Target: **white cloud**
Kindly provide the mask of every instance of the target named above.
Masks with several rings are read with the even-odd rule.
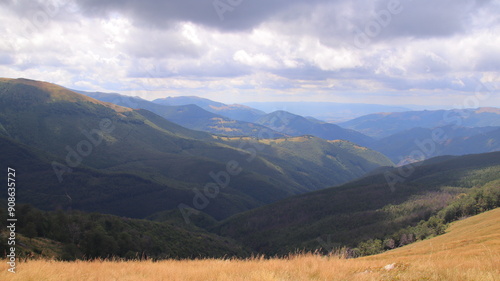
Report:
[[[261,53],[253,54],[249,54],[244,50],[239,50],[233,55],[233,59],[238,62],[242,63],[246,65],[255,67],[260,68],[276,68],[280,65],[279,64],[269,56],[265,54]]]

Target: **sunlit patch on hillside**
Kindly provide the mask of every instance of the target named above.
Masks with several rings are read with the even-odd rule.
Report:
[[[477,113],[491,113],[500,114],[500,108],[488,107],[483,107],[478,109],[474,112]]]

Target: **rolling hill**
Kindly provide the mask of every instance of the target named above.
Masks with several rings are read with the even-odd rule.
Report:
[[[500,152],[456,157],[444,157],[432,159],[419,165],[412,165],[368,176],[343,185],[288,198],[273,204],[233,216],[220,224],[214,230],[221,235],[235,238],[246,246],[259,253],[284,255],[297,250],[314,250],[344,246],[353,247],[370,239],[381,239],[395,235],[405,227],[414,226],[422,220],[427,219],[471,191],[475,187],[483,187],[499,194]],[[498,197],[495,205],[500,202]]]
[[[292,136],[311,135],[328,140],[336,140],[340,139],[350,141],[365,146],[373,141],[371,138],[353,130],[343,128],[337,125],[310,119],[284,111],[276,111],[259,118],[256,123],[272,129]]]
[[[132,109],[96,100],[53,84],[25,79],[3,79],[0,83],[0,120],[5,152],[14,151],[30,156],[44,170],[40,173],[33,173],[25,191],[29,196],[19,198],[38,207],[49,209],[57,206],[131,216],[132,211],[123,207],[134,202],[133,197],[142,194],[136,208],[145,208],[133,217],[143,217],[174,208],[180,203],[199,209],[213,217],[219,219],[291,196],[352,180],[378,167],[393,164],[386,157],[376,152],[366,153],[366,148],[350,145],[334,145],[319,139],[307,139],[301,143],[304,149],[325,149],[325,154],[332,154],[331,158],[325,159],[320,152],[313,157],[295,152],[293,147],[289,148],[248,138],[230,140],[203,132],[186,129],[144,109]],[[147,186],[146,191],[134,190],[135,182],[139,186]],[[12,159],[3,154],[1,163],[8,163]],[[309,179],[319,170],[324,173],[321,177]],[[67,194],[60,191],[67,185],[72,187]],[[35,157],[40,150],[45,154],[40,160]],[[37,182],[45,183],[43,187],[37,186]],[[53,198],[47,202],[40,198]]]
[[[356,174],[364,174],[368,171],[372,171],[381,167],[393,166],[392,162],[384,157],[379,153],[348,141],[338,140],[328,141],[314,136],[306,135],[306,136],[270,139],[256,139],[236,137],[230,138],[217,137],[222,141],[232,146],[238,145],[241,141],[245,141],[250,149],[254,148],[258,148],[258,154],[271,161],[276,168],[280,169],[287,178],[292,179],[304,186],[323,186],[329,182],[331,177],[346,182],[354,178]],[[294,174],[289,172],[294,170]]]
[[[358,131],[369,136],[376,138],[382,138],[417,127],[426,128],[431,128],[447,126],[472,127],[477,127],[500,126],[500,109],[484,107],[482,108],[473,109],[453,110],[415,111],[388,113],[381,113],[371,114],[356,118],[347,122],[339,123],[342,127]]]

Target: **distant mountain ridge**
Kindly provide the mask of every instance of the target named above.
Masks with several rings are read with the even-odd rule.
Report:
[[[215,134],[230,136],[274,137],[284,137],[287,135],[280,132],[274,131],[266,127],[246,121],[242,121],[221,115],[219,110],[207,110],[199,106],[205,104],[209,107],[215,105],[219,105],[226,106],[223,104],[204,99],[194,97],[190,97],[175,99],[176,102],[155,103],[136,97],[132,97],[114,93],[75,91],[98,100],[116,104],[127,107],[145,109],[155,113],[170,121],[190,129],[202,131]],[[200,101],[200,104],[194,104],[193,100]]]
[[[373,139],[354,130],[346,129],[334,124],[323,122],[317,120],[307,119],[301,116],[284,111],[275,111],[260,118],[255,122],[259,124],[268,127],[272,129],[292,136],[311,135],[328,140],[338,140],[336,139],[346,140],[365,146],[373,142]]]
[[[244,121],[253,123],[258,118],[263,115],[265,115],[265,112],[244,105],[236,104],[231,104],[229,105],[207,99],[194,96],[182,96],[180,97],[170,97],[153,100],[154,103],[165,105],[176,106],[193,104],[198,106],[210,112],[227,117],[234,120]]]
[[[341,127],[355,130],[375,138],[382,138],[410,129],[418,127],[425,128],[432,128],[446,126],[450,125],[464,127],[477,127],[500,126],[500,109],[489,107],[474,109],[465,109],[461,110],[455,109],[451,110],[419,111],[414,111],[390,113],[377,113],[364,116],[345,122],[339,124]]]
[[[500,138],[494,131],[495,126],[498,122],[499,109],[486,107],[473,110],[447,110],[399,112],[370,114],[338,125],[326,122],[310,117],[304,117],[285,111],[280,110],[262,115],[262,111],[256,113],[246,107],[242,112],[253,112],[246,118],[253,123],[247,123],[219,115],[211,112],[225,113],[215,109],[233,108],[227,112],[237,113],[239,105],[227,105],[207,99],[196,97],[170,97],[156,101],[163,104],[178,104],[166,106],[140,99],[116,94],[94,93],[80,92],[107,102],[113,102],[119,105],[144,108],[150,110],[171,121],[189,128],[222,135],[233,136],[250,136],[262,138],[277,138],[289,136],[311,135],[328,140],[343,139],[368,147],[385,154],[395,163],[407,163],[415,161],[410,154],[421,149],[415,142],[431,138],[434,129],[441,128],[446,132],[447,142],[437,146],[426,158],[448,154],[453,155],[462,155],[472,153],[480,153],[496,151]],[[363,132],[371,133],[376,139],[359,133],[360,127]],[[350,122],[357,123],[350,130],[341,126],[349,126]],[[213,112],[206,111],[198,106],[206,108]],[[322,107],[326,105],[311,103]],[[473,125],[470,128],[464,125]],[[376,108],[365,105],[372,109]],[[400,110],[404,108],[394,108]]]
[[[345,129],[337,125],[307,118],[284,111],[278,111],[268,114],[240,105],[229,105],[197,97],[171,97],[156,100],[152,103],[145,100],[114,94],[79,92],[103,101],[112,102],[125,106],[129,104],[152,111],[168,120],[191,129],[229,136],[250,136],[262,138],[277,138],[291,136],[311,135],[328,140],[342,139],[356,143],[363,146],[370,144],[373,140],[369,137],[353,130]],[[242,121],[241,122],[227,116],[235,116],[241,120],[253,120],[248,122]],[[216,115],[215,112],[226,116]],[[205,111],[198,107],[202,107]]]
[[[375,104],[345,103],[331,102],[314,102],[302,101],[298,102],[248,102],[243,104],[269,113],[280,110],[307,117],[311,117],[328,122],[335,123],[343,122],[362,116],[369,114],[381,112],[397,112],[410,111],[410,108],[403,106],[395,106]]]
[[[410,162],[422,159],[409,159],[415,151],[419,151],[427,158],[443,155],[461,155],[500,151],[500,127],[479,127],[475,128],[446,126],[435,128],[414,128],[377,140],[367,146],[382,153],[390,158],[393,162],[398,163],[402,161],[408,161]],[[444,141],[435,141],[431,139],[436,132],[440,132],[444,137]]]

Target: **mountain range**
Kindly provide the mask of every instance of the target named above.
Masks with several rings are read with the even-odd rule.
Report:
[[[114,93],[89,92],[79,91],[75,91],[101,101],[109,102],[126,107],[146,109],[170,121],[190,129],[202,131],[210,133],[231,136],[274,137],[285,137],[286,135],[280,132],[274,131],[266,127],[253,123],[236,119],[232,119],[227,116],[218,114],[218,110],[214,110],[209,106],[213,104],[219,106],[219,103],[199,98],[189,98],[176,100],[176,103],[165,103],[148,101],[141,98],[126,96]],[[240,107],[235,107],[231,115],[246,114],[246,110],[239,111]],[[226,106],[221,104],[218,108]],[[205,110],[207,108],[212,110]]]
[[[413,111],[370,114],[338,125],[280,110],[266,114],[261,111],[241,105],[229,105],[197,97],[169,97],[151,102],[141,99],[115,94],[80,92],[102,101],[111,102],[124,106],[137,107],[150,110],[171,121],[188,128],[228,136],[249,136],[263,138],[310,135],[329,140],[343,139],[378,151],[389,157],[394,163],[407,163],[442,155],[461,155],[497,151],[500,138],[497,130],[500,117],[496,108],[485,108],[458,110]],[[422,148],[422,143],[428,142],[436,132],[440,132],[446,139],[438,142],[432,141],[432,152]],[[336,104],[330,110],[335,112],[340,104]],[[361,105],[374,110],[378,107]],[[379,107],[380,110],[392,107]],[[395,110],[403,110],[406,108],[395,108]],[[324,103],[321,108],[326,108]]]
[[[134,201],[133,181],[112,184],[108,174],[125,174],[121,179],[132,178],[145,183],[149,192],[141,192],[142,202],[155,202],[134,215],[140,218],[162,211],[176,208],[180,204],[197,208],[217,219],[222,218],[294,195],[342,183],[353,179],[381,166],[389,166],[393,163],[381,154],[346,141],[332,142],[314,137],[296,138],[276,138],[271,142],[263,139],[217,136],[184,128],[144,109],[132,109],[96,100],[53,84],[24,79],[4,80],[0,81],[0,121],[6,144],[2,149],[35,151],[25,155],[36,155],[43,151],[43,158],[32,160],[45,168],[38,179],[31,179],[24,190],[33,201],[26,201],[47,209],[60,206],[91,210],[97,206],[102,212],[131,216],[132,210],[122,207]],[[48,189],[53,195],[49,201],[38,200],[45,197]],[[78,181],[85,181],[85,192],[78,188]],[[38,186],[37,182],[44,182],[43,188]],[[109,204],[97,204],[107,199]],[[314,155],[303,151],[317,151]],[[80,172],[87,175],[76,178]],[[66,192],[61,189],[72,185]],[[90,176],[94,172],[99,176]],[[106,188],[101,188],[104,181]]]
[[[365,146],[373,142],[373,139],[356,131],[348,129],[345,129],[335,124],[323,122],[318,120],[310,119],[284,111],[275,111],[259,118],[256,123],[272,129],[292,136],[311,135],[328,140],[339,140],[337,139],[347,140]]]
[[[0,83],[0,157],[2,168],[12,167],[16,170],[17,200],[25,219],[20,225],[20,234],[29,237],[40,237],[65,246],[60,254],[66,259],[110,256],[133,258],[141,251],[156,258],[231,255],[241,257],[256,254],[284,256],[295,251],[329,251],[337,247],[348,247],[354,256],[370,254],[440,234],[448,222],[500,206],[499,113],[493,108],[372,114],[338,125],[284,111],[265,113],[247,107],[231,106],[193,97],[164,99],[153,102],[117,94],[78,92],[50,83],[26,79],[2,79]],[[454,122],[441,122],[443,115]],[[1,194],[0,201],[6,202],[6,194]],[[430,159],[411,158],[420,155]],[[0,219],[7,215],[0,211]]]
[[[358,131],[374,138],[382,138],[414,128],[433,128],[446,126],[463,127],[477,127],[500,126],[500,109],[488,107],[470,109],[436,110],[431,111],[427,110],[423,111],[392,112],[371,114],[350,120],[339,124],[340,126]]]
[[[153,103],[161,104],[162,105],[177,106],[193,104],[198,106],[202,108],[207,111],[220,115],[224,116],[233,120],[243,121],[250,122],[254,122],[260,117],[266,114],[266,113],[260,110],[243,105],[237,104],[232,104],[230,105],[194,96],[183,96],[181,97],[170,97],[159,99],[153,100]]]
[[[375,141],[367,145],[369,147],[384,154],[394,162],[398,163],[407,161],[412,162],[436,156],[445,155],[461,155],[499,151],[500,149],[500,127],[455,127],[450,125],[448,126],[433,128],[426,128],[416,127]],[[442,136],[439,140],[432,137],[437,133]]]
[[[244,105],[261,110],[268,113],[276,111],[286,111],[294,114],[326,121],[332,123],[344,122],[364,115],[382,112],[397,112],[410,111],[415,106],[394,106],[375,104],[346,103],[330,102],[320,102],[297,101],[293,102],[250,102],[244,103]]]

